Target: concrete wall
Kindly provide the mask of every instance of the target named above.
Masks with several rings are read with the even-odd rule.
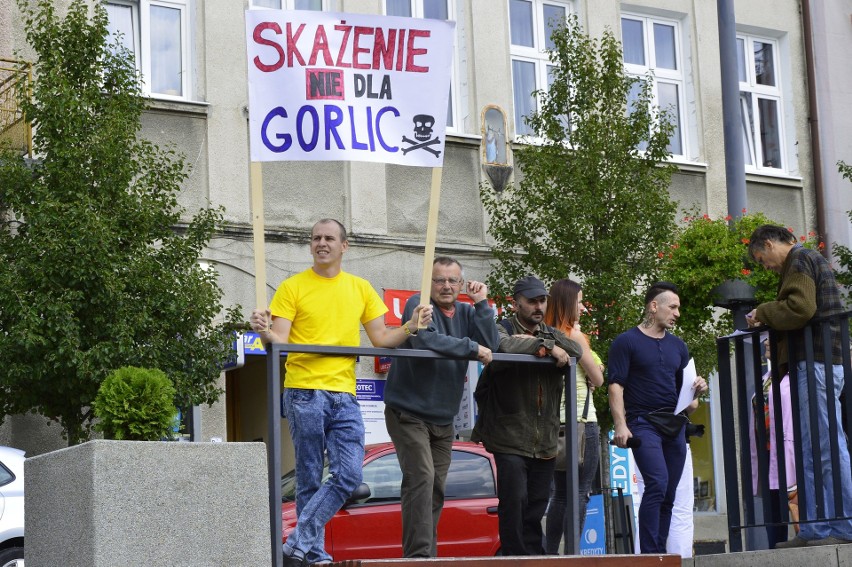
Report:
[[[164,565],[176,566],[269,565],[271,554],[266,451],[262,443],[212,443],[124,442],[99,440],[30,458],[25,462],[26,562],[29,567],[98,567]]]

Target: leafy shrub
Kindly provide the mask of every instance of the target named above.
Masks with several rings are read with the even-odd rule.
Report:
[[[676,334],[683,338],[695,360],[698,373],[706,377],[716,366],[716,350],[715,339],[734,330],[731,311],[719,311],[714,307],[715,287],[727,280],[742,280],[756,289],[755,299],[758,303],[773,300],[777,291],[778,275],[753,263],[748,256],[749,237],[757,227],[764,224],[780,224],[759,213],[746,214],[732,221],[730,217],[714,219],[693,211],[683,218],[674,241],[666,250],[658,253],[662,263],[660,277],[679,285],[681,308]],[[825,245],[812,233],[796,237],[806,247],[822,249]]]
[[[102,432],[107,439],[153,441],[171,437],[173,427],[177,410],[174,404],[175,389],[171,381],[161,370],[132,367],[123,367],[110,374],[102,383],[93,404],[94,414],[99,420],[94,429]]]

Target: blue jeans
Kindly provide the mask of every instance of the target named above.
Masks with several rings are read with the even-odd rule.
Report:
[[[672,438],[661,434],[658,430],[644,418],[640,416],[629,422],[628,426],[634,438],[641,440],[641,445],[632,449],[634,458],[644,480],[645,488],[639,510],[639,532],[640,552],[644,554],[666,554],[666,544],[671,522],[673,506],[677,487],[680,481],[686,457],[686,445],[684,432]]]
[[[284,554],[305,557],[311,563],[332,561],[325,549],[325,524],[337,513],[361,482],[364,453],[364,427],[359,405],[355,397],[348,393],[286,388],[284,392],[285,409],[295,450],[297,487],[296,494],[297,525],[284,545]],[[329,477],[323,483],[324,457],[327,451],[329,464]]]
[[[837,427],[837,442],[839,446],[839,475],[841,482],[842,502],[844,510],[835,514],[834,499],[834,489],[829,438],[829,420],[826,393],[826,366],[821,362],[814,362],[814,375],[816,382],[817,403],[820,446],[819,451],[823,484],[823,494],[825,502],[825,517],[852,516],[852,471],[846,438],[842,428],[840,403],[839,398],[844,386],[844,375],[842,365],[832,365],[833,371],[835,407],[835,419]],[[804,519],[816,519],[816,505],[814,485],[814,457],[812,449],[810,426],[810,410],[811,406],[807,384],[806,362],[802,361],[797,364],[799,403],[799,411],[801,419],[801,437],[804,478],[804,493],[806,500],[806,509],[802,517]],[[839,521],[800,524],[800,537],[807,540],[820,539],[831,536],[852,541],[852,520],[837,520]]]

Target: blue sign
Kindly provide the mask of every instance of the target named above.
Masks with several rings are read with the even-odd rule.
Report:
[[[609,445],[610,453],[610,481],[613,488],[612,494],[616,496],[618,487],[622,487],[624,495],[629,495],[632,493],[631,488],[631,480],[628,449],[624,448],[620,448],[614,445]],[[610,431],[608,437],[611,441],[614,436],[614,432]]]
[[[385,379],[364,379],[358,378],[356,384],[356,397],[359,402],[378,401],[383,401],[384,397],[384,393]]]
[[[605,519],[603,507],[604,505],[602,494],[591,495],[587,508],[585,523],[581,534],[579,555],[604,555],[606,552]]]

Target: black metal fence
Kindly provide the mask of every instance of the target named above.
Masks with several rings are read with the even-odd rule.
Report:
[[[730,552],[748,549],[758,549],[770,544],[776,529],[781,531],[785,540],[790,526],[796,523],[791,519],[788,490],[795,482],[798,494],[799,524],[851,519],[852,505],[848,493],[844,514],[842,482],[850,480],[849,439],[845,436],[846,424],[852,422],[852,404],[846,403],[851,378],[849,320],[850,312],[831,317],[816,319],[804,329],[784,332],[762,328],[717,339],[720,405]],[[783,396],[781,384],[785,369],[789,370],[789,391],[795,471],[786,466]],[[777,447],[775,462],[777,484],[770,482],[770,448]],[[771,370],[765,373],[764,342],[769,338]],[[767,427],[770,396],[775,428]],[[802,431],[809,432],[811,452],[802,443]],[[803,451],[808,456],[811,472],[806,478]],[[832,361],[843,369],[832,372]],[[841,396],[833,395],[836,387]],[[807,404],[800,409],[800,400]]]
[[[281,354],[288,352],[311,353],[332,356],[371,356],[422,358],[450,358],[430,350],[373,348],[369,347],[343,347],[288,344],[267,344],[267,401],[268,423],[267,455],[268,460],[271,563],[273,567],[280,567],[283,562],[282,550],[281,431],[280,399],[281,395]],[[576,358],[572,358],[565,368],[566,452],[568,474],[566,474],[568,503],[567,507],[564,546],[565,554],[575,554],[579,551],[578,522],[578,504],[577,451],[573,444],[577,438],[576,383]],[[539,358],[532,355],[493,353],[493,361],[533,364],[554,364],[554,358]]]

